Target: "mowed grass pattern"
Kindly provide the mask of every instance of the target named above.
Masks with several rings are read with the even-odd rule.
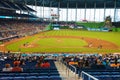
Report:
[[[83,47],[87,45],[87,44],[84,40],[72,38],[50,38],[48,37],[57,36],[72,36],[87,37],[100,39],[108,41],[113,43],[120,47],[120,32],[92,32],[88,31],[72,30],[59,30],[57,31],[49,31],[40,33],[33,36],[31,36],[22,40],[20,40],[14,43],[12,43],[6,46],[7,50],[13,51],[28,52],[43,52],[50,53],[48,52],[56,53],[61,52],[59,53],[66,52],[73,53],[80,52],[87,53],[85,52],[90,53],[97,53],[95,52],[102,53],[107,53],[116,52],[120,52],[120,49],[110,49],[112,50],[106,49],[100,49],[102,50],[94,49],[85,47]],[[28,44],[38,44],[33,47],[21,47],[24,43],[28,42]],[[42,38],[43,37],[45,38]]]
[[[43,48],[47,47],[51,48],[49,47],[59,48],[63,47],[64,48],[74,48],[78,47],[76,48],[81,47],[86,45],[88,44],[84,41],[79,39],[74,39],[60,38],[45,38],[41,39],[36,43],[39,44],[39,47],[45,47]],[[54,45],[53,46],[53,44],[54,44]]]
[[[73,30],[61,30],[57,31],[50,31],[45,33],[46,36],[76,36],[87,37],[100,39],[108,41],[116,44],[116,45],[120,46],[120,32],[101,32],[95,31],[97,32],[93,31],[87,31]]]

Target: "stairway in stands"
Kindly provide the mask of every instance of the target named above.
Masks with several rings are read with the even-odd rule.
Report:
[[[55,64],[57,68],[57,70],[58,70],[61,77],[63,77],[63,80],[83,80],[81,78],[79,79],[77,74],[76,74],[66,67],[65,65],[58,61],[56,61]]]

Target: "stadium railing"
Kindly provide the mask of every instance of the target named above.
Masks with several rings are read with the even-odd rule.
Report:
[[[75,80],[76,80],[77,74],[76,76],[77,72],[77,68],[75,66],[71,65],[69,65],[71,69],[75,74]]]
[[[69,78],[70,75],[69,74],[71,70],[74,74],[74,80],[78,80],[77,77],[79,78],[79,76],[77,76],[77,68],[76,67],[72,65],[68,65],[66,62],[62,61],[61,62],[62,64],[66,66],[66,73]]]
[[[100,80],[91,75],[83,71],[82,70],[81,75],[82,80]]]

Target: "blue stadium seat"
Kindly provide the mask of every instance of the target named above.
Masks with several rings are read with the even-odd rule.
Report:
[[[37,80],[49,80],[49,77],[47,76],[38,76]]]
[[[48,73],[40,73],[40,76],[48,76],[50,74]]]
[[[60,74],[58,73],[52,72],[54,73],[49,73],[49,76],[60,76]]]
[[[112,77],[112,80],[120,80],[120,77]]]
[[[61,80],[63,79],[59,76],[51,76],[50,75],[49,80]]]
[[[14,80],[14,78],[12,77],[1,77],[0,80]]]
[[[24,78],[27,80],[37,80],[38,79],[37,76],[28,76]]]
[[[14,76],[24,76],[25,77],[31,75],[28,73],[18,73]]]
[[[40,74],[41,73],[36,73],[32,72],[34,73],[29,73],[29,76],[39,76]]]
[[[14,80],[25,80],[25,77],[21,77],[23,76],[19,77],[14,77]]]
[[[35,63],[37,62],[28,62],[24,63],[27,65],[22,66],[24,70],[24,72],[17,73],[16,71],[15,73],[9,72],[10,73],[5,72],[1,72],[0,75],[0,80],[62,80],[62,78],[61,78],[59,73],[55,65],[53,60],[50,61],[51,67],[46,69],[47,68],[40,68],[36,69],[33,65],[37,64]],[[9,62],[9,64],[10,62],[12,66],[12,61],[9,60],[9,61],[4,62],[4,64]],[[34,67],[31,67],[32,66]]]
[[[110,77],[103,77],[101,78],[99,79],[101,80],[114,80]]]

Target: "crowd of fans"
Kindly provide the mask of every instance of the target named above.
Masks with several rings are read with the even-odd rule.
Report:
[[[3,65],[1,66],[0,66],[0,70],[4,72],[23,72],[25,68],[26,69],[31,69],[46,68],[50,68],[51,66],[50,62],[49,61],[50,59],[55,60],[53,57],[48,56],[44,56],[40,55],[42,56],[34,55],[20,54],[13,54],[10,53],[6,54],[1,54],[0,57],[0,65]]]
[[[1,54],[0,57],[0,65],[2,64],[1,68],[0,69],[2,69],[2,71],[10,71],[14,72],[19,71],[24,71],[24,70],[26,67],[26,66],[30,66],[26,68],[28,68],[32,69],[43,68],[50,68],[51,66],[51,64],[49,62],[50,59],[55,60],[61,61],[62,62],[68,65],[73,65],[78,69],[99,69],[97,70],[102,69],[119,69],[120,65],[120,56],[119,54],[115,55],[117,54],[108,54],[100,55],[102,54],[83,55],[77,54],[73,55],[65,54],[67,55],[58,54],[57,56],[53,54],[49,55],[47,55],[41,54],[43,55],[36,54],[38,55],[30,54],[13,54],[7,53],[9,54]],[[2,65],[4,64],[5,66]]]
[[[77,67],[78,68],[83,69],[87,69],[85,68],[90,69],[109,69],[113,68],[118,69],[120,66],[120,62],[119,64],[120,60],[120,55],[119,54],[115,55],[111,54],[106,54],[104,55],[91,55],[87,56],[89,55],[85,56],[87,55],[78,56],[74,56],[64,57],[63,59],[64,63],[71,64]]]
[[[7,38],[17,36],[22,36],[31,35],[39,32],[45,28],[46,24],[46,23],[32,21],[18,20],[1,20],[0,23],[0,39],[3,38]]]
[[[6,39],[4,40],[6,40],[20,37],[34,34],[44,30],[46,25],[47,25],[51,22],[46,22],[36,21],[32,21],[28,20],[30,21],[26,20],[11,20],[7,19],[9,20],[3,19],[4,20],[0,19],[0,40]],[[69,26],[74,25],[76,24],[73,22],[67,22],[69,23],[61,22],[57,22],[59,24],[64,27],[64,26],[68,26],[64,28],[69,28]],[[54,22],[51,24],[56,24],[56,22]]]

